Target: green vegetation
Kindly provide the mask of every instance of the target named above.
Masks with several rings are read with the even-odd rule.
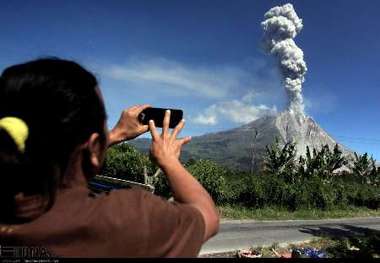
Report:
[[[231,198],[232,191],[229,188],[226,179],[228,175],[228,171],[222,167],[211,161],[207,160],[200,160],[197,162],[191,162],[187,164],[187,168],[191,174],[195,176],[202,185],[203,185],[213,198],[216,203],[224,203]]]
[[[281,147],[277,141],[266,148],[265,164],[262,170],[256,173],[233,171],[208,160],[189,160],[185,165],[189,171],[193,174],[210,193],[225,217],[238,218],[277,219],[343,217],[379,215],[380,201],[380,169],[376,168],[374,159],[366,154],[360,156],[356,154],[350,170],[343,168],[349,166],[349,160],[344,156],[337,145],[332,150],[326,145],[319,150],[306,148],[306,157],[296,158],[295,145],[291,143]],[[158,168],[151,163],[148,156],[139,152],[133,147],[127,144],[122,144],[109,149],[102,174],[108,176],[144,183],[144,172],[149,175],[153,175]],[[165,176],[161,175],[152,181],[156,189],[155,193],[167,197],[171,195],[169,186]]]
[[[153,174],[156,167],[149,159],[147,155],[141,153],[133,147],[132,147],[127,144],[119,144],[119,145],[112,147],[108,149],[103,168],[102,175],[112,177],[143,183],[144,181],[144,166],[148,174]]]
[[[380,217],[380,209],[371,209],[364,207],[358,207],[352,206],[340,209],[323,210],[319,209],[301,209],[294,211],[289,211],[285,209],[277,207],[269,207],[253,209],[252,208],[240,205],[224,205],[219,207],[219,210],[222,217],[228,219],[244,219],[267,220],[297,220],[326,219],[341,218],[364,217],[368,217],[375,216]]]

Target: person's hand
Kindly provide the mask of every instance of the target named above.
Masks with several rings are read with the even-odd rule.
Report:
[[[191,137],[186,137],[182,139],[177,139],[177,136],[184,126],[184,119],[173,129],[172,133],[169,133],[170,113],[169,109],[165,112],[165,116],[163,122],[162,134],[160,136],[156,128],[153,120],[149,120],[149,129],[151,133],[152,137],[152,142],[150,152],[152,159],[161,167],[168,165],[174,161],[174,162],[178,161],[180,154],[182,146],[189,142],[191,139]]]
[[[140,123],[138,119],[138,115],[145,109],[152,106],[145,104],[143,105],[137,105],[127,109],[123,111],[120,118],[118,122],[115,126],[110,132],[109,137],[109,146],[126,140],[131,140],[148,131],[149,127]]]

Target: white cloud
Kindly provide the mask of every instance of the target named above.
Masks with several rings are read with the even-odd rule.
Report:
[[[125,81],[146,89],[153,89],[158,87],[168,92],[173,92],[177,94],[206,97],[211,98],[219,98],[227,97],[235,89],[244,86],[242,81],[246,81],[249,74],[240,68],[227,66],[209,67],[197,67],[183,64],[165,59],[130,59],[127,64],[117,65],[110,65],[101,69],[103,75],[114,80]]]
[[[213,125],[217,124],[217,117],[214,111],[209,109],[208,108],[208,112],[207,109],[205,114],[200,114],[196,117],[193,120],[194,124],[195,123],[206,125]]]
[[[160,100],[167,100],[174,96],[181,96],[186,106],[190,108],[189,120],[194,123],[205,125],[216,125],[223,119],[240,125],[257,119],[265,115],[271,115],[277,113],[277,107],[268,105],[279,105],[285,97],[277,69],[259,59],[253,59],[239,65],[209,65],[195,66],[161,58],[133,58],[122,64],[98,64],[95,69],[108,81],[117,81],[124,82],[129,89],[134,89],[143,94],[149,94],[150,98],[160,98]],[[196,107],[198,103],[208,102],[210,106],[198,114],[190,111]]]
[[[273,115],[277,113],[277,109],[275,106],[271,107],[271,108],[263,104],[259,105],[255,105],[246,102],[247,98],[243,97],[245,100],[236,100],[226,101],[214,104],[206,108],[204,112],[197,115],[192,121],[195,123],[205,125],[213,125],[217,124],[220,119],[225,119],[238,124],[245,124],[255,120],[266,115]]]

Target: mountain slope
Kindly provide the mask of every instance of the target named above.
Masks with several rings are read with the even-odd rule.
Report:
[[[221,132],[207,134],[200,136],[193,137],[192,141],[183,148],[182,160],[186,161],[191,158],[198,159],[210,159],[218,163],[234,169],[245,170],[258,169],[262,164],[266,146],[272,144],[277,136],[282,146],[287,142],[295,142],[298,155],[303,155],[306,151],[306,146],[320,149],[321,146],[327,144],[332,149],[337,142],[330,136],[310,117],[306,117],[295,115],[287,111],[274,116],[267,116],[237,128]],[[144,152],[148,152],[150,140],[146,139],[141,139],[130,142],[133,145]],[[344,146],[338,143],[345,155],[352,155],[352,152]]]

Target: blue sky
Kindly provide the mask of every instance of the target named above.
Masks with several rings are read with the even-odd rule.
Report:
[[[262,34],[260,24],[266,11],[273,6],[289,2],[293,4],[298,15],[303,19],[304,27],[295,40],[298,46],[303,49],[308,70],[303,88],[307,114],[311,116],[332,136],[354,150],[373,154],[376,159],[380,160],[380,126],[379,122],[380,70],[379,1],[319,1],[315,0],[301,1],[247,0],[223,1],[177,0],[153,1],[36,1],[0,1],[0,55],[0,70],[10,65],[39,57],[52,55],[76,60],[96,73],[100,81],[109,116],[109,127],[115,123],[122,109],[135,104],[150,103],[155,106],[180,108],[184,110],[187,123],[183,135],[198,135],[232,128],[266,114],[283,110],[287,102],[274,59],[264,53],[260,45]]]

